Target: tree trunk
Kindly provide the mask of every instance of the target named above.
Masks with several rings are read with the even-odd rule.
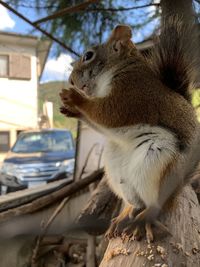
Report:
[[[111,220],[114,215],[112,213],[116,211],[118,214],[121,204],[121,202],[116,196],[110,189],[106,181],[106,177],[104,176],[94,192],[93,193],[91,198],[86,207],[82,211],[77,219],[77,222],[81,229],[92,235],[99,235],[105,233],[105,232],[109,226]]]
[[[156,241],[151,244],[148,244],[144,241],[136,242],[138,241],[128,241],[123,243],[120,238],[114,239],[110,241],[103,259],[99,267],[116,267],[120,266],[129,267],[151,267],[155,266],[160,267],[200,267],[200,212],[198,200],[196,194],[190,186],[186,186],[177,198],[177,202],[173,209],[164,215],[161,220],[168,228],[172,235]]]

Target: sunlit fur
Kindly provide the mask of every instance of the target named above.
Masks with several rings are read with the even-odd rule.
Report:
[[[111,133],[107,133],[107,143],[105,152],[106,172],[110,186],[116,194],[130,204],[137,206],[143,205],[143,201],[146,206],[157,206],[159,197],[160,177],[162,172],[173,159],[178,152],[176,144],[177,142],[176,137],[170,132],[160,127],[153,127],[146,125],[139,125],[134,127],[111,130]]]
[[[137,207],[162,206],[173,194],[178,188],[183,186],[188,167],[187,162],[194,162],[193,169],[198,161],[192,157],[192,152],[197,143],[196,138],[198,134],[196,117],[192,106],[182,93],[170,87],[163,80],[152,64],[157,64],[158,60],[148,62],[137,50],[131,39],[131,31],[129,27],[124,25],[119,25],[114,30],[106,43],[92,48],[95,54],[93,59],[87,63],[79,60],[75,63],[71,76],[76,89],[66,90],[61,95],[65,108],[72,107],[79,112],[84,120],[104,134],[107,141],[105,149],[105,167],[108,181],[113,191],[126,202]],[[184,63],[172,61],[174,69]],[[184,91],[188,91],[191,80],[185,83]],[[82,87],[88,87],[87,95],[83,94]],[[172,48],[168,53],[175,53]]]

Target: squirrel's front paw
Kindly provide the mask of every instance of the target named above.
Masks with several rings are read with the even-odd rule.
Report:
[[[78,106],[79,106],[84,102],[86,98],[84,94],[80,90],[73,88],[71,88],[67,90],[63,88],[60,94],[61,99],[65,107],[70,107],[74,109],[75,108]]]
[[[60,108],[60,112],[67,117],[76,118],[80,118],[81,114],[77,111],[74,109],[68,107],[68,108],[65,106],[61,106]]]

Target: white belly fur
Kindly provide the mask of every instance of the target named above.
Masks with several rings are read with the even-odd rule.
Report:
[[[177,152],[177,138],[169,131],[160,127],[152,127],[148,125],[138,125],[133,127],[121,128],[109,130],[104,130],[105,135],[108,137],[104,155],[106,164],[105,168],[110,186],[117,195],[125,201],[136,206],[135,200],[137,194],[146,206],[156,205],[158,203],[159,185],[160,177],[164,169],[169,163]],[[150,134],[143,135],[148,132]]]

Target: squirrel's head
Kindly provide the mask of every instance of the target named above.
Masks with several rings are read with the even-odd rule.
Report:
[[[103,44],[91,47],[85,52],[81,58],[73,63],[73,70],[70,76],[69,81],[70,83],[80,89],[85,91],[88,95],[98,95],[98,88],[99,90],[98,82],[101,78],[101,82],[108,83],[112,79],[112,75],[117,66],[121,64],[129,58],[129,57],[134,55],[137,51],[135,46],[131,40],[132,35],[130,27],[125,25],[118,25],[112,32],[110,36],[107,41]]]

